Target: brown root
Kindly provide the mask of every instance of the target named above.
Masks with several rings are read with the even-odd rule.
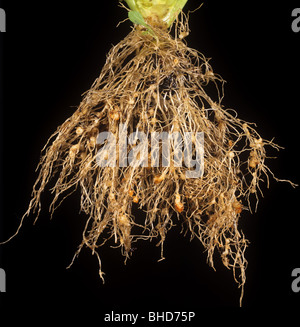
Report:
[[[37,217],[41,209],[40,198],[51,177],[57,180],[52,190],[54,197],[51,206],[51,214],[68,191],[78,186],[81,190],[81,208],[88,217],[83,234],[83,239],[75,255],[85,246],[97,254],[97,248],[104,243],[104,230],[120,246],[125,257],[130,257],[132,242],[142,239],[159,238],[162,247],[168,231],[172,226],[175,219],[180,219],[187,227],[193,237],[199,238],[206,250],[209,264],[214,267],[213,256],[216,250],[220,253],[223,264],[233,270],[235,279],[243,289],[246,278],[245,271],[247,263],[245,256],[247,241],[238,226],[240,216],[243,210],[250,207],[250,196],[260,192],[260,183],[264,177],[268,181],[269,170],[265,163],[267,146],[278,149],[277,145],[261,138],[252,124],[239,119],[233,110],[224,109],[221,104],[223,96],[223,79],[214,73],[207,59],[200,53],[188,47],[182,39],[188,32],[188,27],[178,21],[173,38],[167,30],[152,26],[155,37],[144,28],[137,25],[125,39],[111,49],[100,75],[85,95],[77,110],[57,130],[50,139],[39,164],[39,174],[33,189],[33,196],[26,214],[37,211]],[[127,135],[137,131],[145,133],[150,150],[150,133],[179,132],[183,138],[185,132],[204,132],[204,174],[198,178],[186,178],[187,166],[178,167],[171,163],[167,168],[160,163],[156,168],[151,166],[151,154],[146,165],[121,165],[119,156],[121,138],[120,133],[121,124],[127,125]],[[109,148],[103,152],[103,160],[109,160],[116,149],[116,167],[104,167],[97,164],[97,154],[101,147],[97,141],[97,136],[104,131],[112,132],[119,147]],[[145,220],[139,225],[132,213],[132,206],[136,206],[145,212]],[[215,96],[210,97],[206,92],[207,85],[214,85]],[[135,148],[133,144],[126,147],[126,153]],[[171,145],[171,159],[176,149]]]

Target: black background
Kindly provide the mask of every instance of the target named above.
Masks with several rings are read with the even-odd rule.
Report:
[[[165,245],[165,260],[159,263],[160,249],[153,243],[139,241],[131,259],[124,265],[120,250],[103,246],[100,251],[105,278],[104,286],[99,278],[97,258],[84,249],[70,270],[66,270],[80,242],[85,221],[85,216],[79,213],[79,193],[68,198],[50,221],[47,206],[50,197],[47,192],[43,198],[44,209],[36,225],[32,226],[34,217],[28,218],[18,236],[9,243],[0,247],[0,267],[6,270],[8,291],[0,296],[2,303],[13,303],[10,308],[51,308],[54,314],[58,307],[65,308],[72,304],[73,313],[86,305],[98,308],[95,312],[100,326],[103,322],[103,314],[112,310],[129,313],[141,313],[153,310],[168,311],[196,311],[198,319],[204,316],[207,308],[232,309],[238,306],[240,293],[230,271],[225,269],[216,255],[216,272],[207,265],[202,245],[196,240],[190,242],[177,227],[169,232]],[[36,176],[35,171],[41,149],[54,129],[72,114],[84,93],[98,76],[108,51],[130,31],[131,22],[127,21],[116,27],[118,23],[127,17],[126,11],[118,6],[118,1],[84,1],[27,2],[10,0],[1,2],[0,7],[6,10],[8,32],[0,34],[2,58],[1,78],[2,82],[2,181],[1,241],[14,233],[30,199],[31,189]],[[232,2],[206,0],[201,9],[190,15],[191,32],[187,40],[189,46],[195,48],[211,59],[211,66],[226,80],[224,105],[237,110],[240,118],[256,123],[263,138],[273,139],[286,149],[271,154],[279,157],[275,160],[269,160],[269,165],[277,177],[299,182],[299,124],[300,33],[294,33],[291,28],[293,9],[300,6],[296,1],[275,2],[271,1]],[[299,188],[294,189],[288,184],[271,181],[269,190],[263,185],[264,198],[260,198],[258,209],[254,215],[244,212],[240,222],[241,228],[251,243],[246,253],[248,268],[242,312],[268,308],[296,308],[300,303],[300,294],[291,291],[292,269],[300,267],[299,220]],[[190,0],[185,11],[195,9],[200,2]]]

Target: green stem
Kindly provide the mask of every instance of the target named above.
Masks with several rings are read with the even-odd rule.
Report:
[[[139,12],[143,17],[144,19],[151,18],[157,21],[165,23],[170,26],[176,18],[187,2],[189,0],[125,0],[131,10]]]

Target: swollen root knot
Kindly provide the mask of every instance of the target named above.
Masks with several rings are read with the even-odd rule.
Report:
[[[180,195],[176,194],[175,201],[175,208],[180,214],[184,209],[184,205],[180,200]]]

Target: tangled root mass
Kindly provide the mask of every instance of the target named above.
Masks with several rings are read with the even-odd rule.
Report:
[[[247,262],[244,255],[248,243],[238,225],[241,212],[250,208],[250,194],[258,199],[262,179],[268,181],[268,175],[272,174],[265,163],[266,156],[265,147],[270,146],[278,149],[277,145],[261,138],[252,124],[239,119],[233,110],[224,109],[221,103],[223,95],[223,79],[214,73],[207,59],[200,53],[188,47],[182,39],[188,32],[188,25],[177,22],[174,37],[165,29],[153,26],[151,33],[142,27],[136,25],[125,39],[111,49],[100,75],[86,93],[78,108],[70,118],[65,121],[49,139],[38,167],[39,173],[33,189],[33,195],[28,209],[23,218],[33,212],[39,213],[41,209],[40,198],[50,179],[55,178],[51,208],[52,213],[63,198],[73,189],[79,187],[81,191],[81,208],[88,217],[83,233],[83,239],[74,257],[86,246],[100,258],[97,249],[109,238],[113,238],[126,258],[130,256],[132,243],[138,240],[158,238],[162,249],[168,231],[178,219],[192,236],[199,239],[207,252],[209,265],[214,266],[213,258],[215,251],[219,252],[224,265],[233,270],[235,280],[243,287],[246,279],[245,272]],[[179,132],[183,137],[185,132],[204,132],[204,167],[202,176],[198,178],[186,178],[186,172],[191,168],[184,166],[178,167],[171,163],[166,168],[160,163],[155,168],[150,165],[121,165],[117,154],[115,167],[97,165],[97,154],[102,145],[97,144],[97,135],[104,130],[111,133],[120,144],[120,124],[126,125],[128,134],[138,131],[145,133],[150,148],[151,142],[150,133]],[[143,222],[138,221],[131,211],[134,206],[145,212]],[[126,154],[136,146],[127,144]],[[111,156],[110,150],[119,150],[117,145],[116,149],[108,149],[106,160]],[[212,87],[214,96],[210,97],[207,93]],[[171,145],[171,157],[175,146]],[[103,276],[100,263],[100,276]]]

